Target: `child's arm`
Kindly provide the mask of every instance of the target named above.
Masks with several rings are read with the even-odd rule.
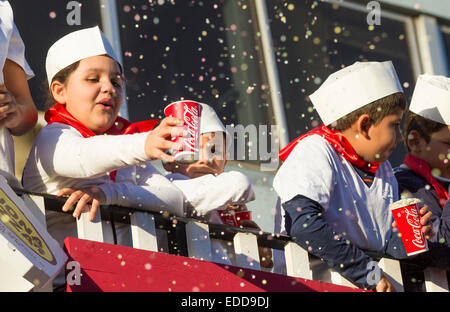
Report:
[[[106,183],[96,186],[92,186],[79,189],[67,188],[61,189],[56,196],[62,196],[67,195],[69,196],[62,208],[63,211],[68,211],[70,207],[76,204],[73,214],[75,218],[79,217],[81,213],[85,208],[89,207],[89,218],[91,222],[94,218],[100,205],[114,205],[156,212],[162,212],[166,211],[177,216],[183,216],[184,200],[183,195],[180,190],[161,175],[156,175],[148,180],[148,185],[141,186],[128,182],[110,183]]]
[[[403,197],[414,198],[418,198],[421,200],[422,204],[428,206],[428,210],[432,212],[431,220],[433,231],[436,234],[428,240],[431,242],[443,242],[450,245],[450,204],[447,202],[443,209],[439,203],[439,199],[436,193],[431,191],[425,187],[429,184],[422,178],[420,178],[409,169],[406,169],[402,167],[395,168],[395,175],[399,185],[399,192]]]
[[[440,242],[445,241],[447,245],[450,245],[450,198],[445,204],[442,212],[441,221],[441,225],[439,229],[438,236],[440,232],[440,238],[439,235],[437,241]]]
[[[244,204],[255,199],[255,195],[249,179],[241,173],[236,171],[229,171],[216,176],[209,174],[197,178],[186,180],[174,180],[173,182],[183,193],[187,201],[195,210],[200,215],[204,215],[211,211],[223,208],[228,204]]]
[[[10,60],[6,59],[3,69],[5,85],[0,84],[0,124],[4,124],[5,127],[8,128],[13,135],[22,135],[31,129],[35,124],[37,120],[37,110],[31,96],[25,72],[21,66]]]
[[[291,200],[283,204],[286,214],[286,228],[289,235],[295,239],[295,242],[310,253],[320,258],[324,261],[331,267],[343,275],[358,286],[364,288],[374,288],[375,285],[370,285],[368,277],[372,270],[371,262],[373,259],[340,235],[323,219],[322,214],[323,209],[320,204],[304,196],[298,195]]]
[[[100,186],[106,194],[108,203],[122,206],[147,210],[157,212],[165,211],[178,216],[182,216],[184,211],[184,197],[182,192],[156,169],[151,163],[147,162],[135,167],[125,168],[117,171],[116,179],[116,183],[111,183]]]
[[[171,131],[176,135],[184,132],[176,127],[175,118],[167,118],[154,130],[150,132],[127,135],[98,135],[93,137],[85,138],[76,130],[70,126],[56,123],[43,128],[36,141],[35,158],[50,177],[56,175],[73,178],[91,178],[101,176],[108,172],[121,168],[138,165],[142,163],[156,158],[165,159],[171,161],[171,156],[166,154],[164,150],[178,148],[170,139]]]

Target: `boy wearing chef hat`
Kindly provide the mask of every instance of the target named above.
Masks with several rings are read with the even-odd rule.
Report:
[[[224,224],[220,214],[226,214],[232,210],[237,211],[247,211],[246,203],[256,199],[250,180],[245,175],[237,171],[224,172],[225,167],[228,160],[227,144],[231,141],[227,139],[227,130],[211,106],[201,103],[202,109],[200,124],[200,151],[199,160],[191,164],[163,163],[164,169],[173,173],[166,175],[183,193],[188,207],[192,209],[194,216],[202,218],[212,223]],[[227,264],[234,264],[229,256],[232,252],[225,242],[212,241],[212,261]],[[259,247],[261,266],[266,267],[272,267],[271,250]],[[241,220],[240,224],[244,227],[260,229],[258,225],[252,220]]]
[[[425,74],[419,76],[414,91],[409,110],[406,114],[404,125],[405,143],[408,152],[402,165],[394,170],[397,179],[400,187],[400,195],[410,197],[419,198],[429,207],[433,214],[432,220],[434,232],[438,234],[430,240],[450,244],[450,206],[444,207],[445,203],[449,200],[450,182],[450,78],[442,76]]]
[[[331,267],[360,287],[386,291],[394,290],[390,282],[382,274],[374,285],[368,278],[372,268],[372,259],[363,250],[384,253],[391,238],[393,218],[388,206],[398,198],[398,187],[391,167],[387,159],[402,138],[400,131],[400,123],[407,104],[392,62],[357,62],[330,75],[310,98],[324,124],[295,140],[282,150],[279,155],[284,162],[275,176],[273,185],[280,198],[285,216],[285,230],[299,245],[327,263]],[[430,217],[428,213],[423,219],[426,225]],[[428,233],[431,229],[427,224],[424,231]],[[426,208],[420,212],[426,214]]]
[[[0,3],[0,174],[5,177],[10,185],[21,186],[15,175],[14,152],[14,143],[11,135],[19,136],[24,134],[33,128],[37,120],[37,111],[31,96],[27,80],[33,77],[34,73],[30,68],[25,58],[25,47],[17,28],[14,22],[12,9],[8,1],[1,0]]]

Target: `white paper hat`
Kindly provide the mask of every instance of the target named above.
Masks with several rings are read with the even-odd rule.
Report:
[[[226,142],[226,149],[230,148],[231,142],[231,137],[225,126],[224,126],[214,109],[210,106],[201,102],[202,107],[200,127],[200,134],[214,132],[222,132],[225,134]]]
[[[200,128],[200,132],[201,134],[211,132],[225,132],[226,134],[226,129],[213,108],[206,104],[201,103],[202,107],[201,117]]]
[[[415,87],[409,109],[410,111],[423,117],[446,125],[450,125],[450,78],[443,76],[425,74],[419,76]]]
[[[334,122],[352,112],[374,101],[395,93],[403,91],[395,70],[391,61],[383,62],[357,62],[338,71],[330,75],[318,89],[314,93],[309,96],[313,104],[324,124],[329,125]]]
[[[53,78],[59,71],[76,62],[89,57],[106,54],[112,58],[121,66],[122,66],[107,38],[99,28],[98,26],[93,27],[80,30],[69,33],[55,42],[48,50],[46,61],[46,69],[49,86]]]

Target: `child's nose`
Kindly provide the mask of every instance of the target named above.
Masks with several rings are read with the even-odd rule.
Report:
[[[115,93],[115,89],[113,85],[110,81],[104,81],[101,88],[102,92]]]

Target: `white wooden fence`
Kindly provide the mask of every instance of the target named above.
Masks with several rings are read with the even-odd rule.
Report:
[[[174,217],[164,217],[157,214],[119,207],[109,206],[101,208],[101,212],[105,215],[116,215],[116,221],[128,223],[131,227],[132,247],[157,252],[169,252],[169,243],[176,227],[184,229],[186,240],[186,246],[185,251],[189,257],[208,261],[212,261],[211,250],[211,241],[216,240],[228,241],[230,245],[234,246],[234,265],[246,268],[268,271],[267,269],[261,268],[257,245],[274,249],[280,249],[284,251],[287,275],[312,280],[315,274],[310,265],[311,257],[308,252],[290,239],[290,237],[277,234],[265,233],[255,230],[244,230],[222,225],[204,223],[194,219]],[[88,221],[88,215],[85,211],[77,221],[78,238],[102,242],[113,242],[111,226],[112,219],[102,218],[99,213],[93,222]],[[45,210],[61,211],[62,201],[54,196],[50,196],[27,192],[21,196],[28,205],[35,205],[34,210],[39,219],[45,223]],[[449,287],[446,271],[434,268],[427,268],[424,272],[424,287],[427,292],[449,292]],[[399,261],[387,258],[379,259],[379,265],[387,277],[393,284],[397,291],[404,291],[401,270]],[[345,286],[357,287],[335,271],[330,270],[329,279],[322,281]]]

